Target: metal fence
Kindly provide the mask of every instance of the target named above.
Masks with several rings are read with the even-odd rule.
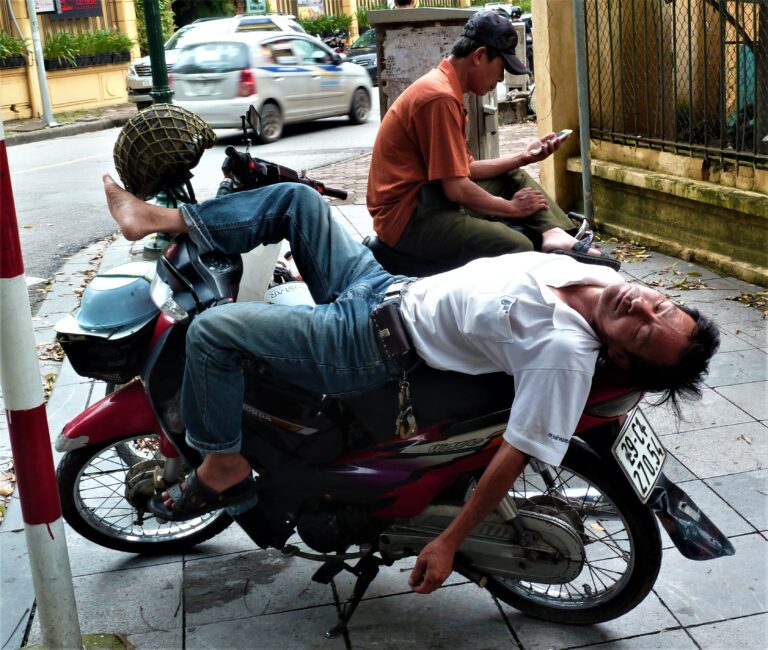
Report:
[[[586,20],[590,102],[591,136],[598,139],[717,160],[768,167],[768,0],[588,0]]]

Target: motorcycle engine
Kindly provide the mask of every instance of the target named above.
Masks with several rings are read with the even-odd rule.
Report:
[[[302,513],[298,519],[297,526],[297,531],[304,542],[315,551],[324,553],[343,552],[351,545],[375,542],[383,527],[379,522],[370,517],[367,511],[361,507],[349,505],[333,505],[323,504],[311,511]]]

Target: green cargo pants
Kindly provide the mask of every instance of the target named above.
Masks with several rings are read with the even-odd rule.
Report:
[[[491,257],[509,253],[539,250],[541,245],[541,233],[558,226],[569,233],[575,231],[574,225],[562,210],[549,198],[549,209],[540,211],[524,219],[490,219],[449,201],[444,195],[438,182],[423,187],[419,194],[419,203],[395,248],[400,251],[429,260],[454,262],[458,266],[478,257]],[[478,182],[481,187],[493,195],[510,198],[520,189],[528,187],[543,193],[543,189],[522,168],[501,176]]]

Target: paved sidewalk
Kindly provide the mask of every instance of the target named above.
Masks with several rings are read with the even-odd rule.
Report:
[[[606,624],[577,628],[544,623],[525,617],[454,573],[446,586],[427,598],[409,593],[406,582],[412,559],[383,570],[352,620],[348,638],[326,639],[323,634],[335,624],[337,604],[351,593],[351,580],[340,575],[333,589],[310,581],[317,564],[259,549],[235,526],[187,554],[165,557],[139,557],[102,549],[71,531],[66,531],[82,633],[121,633],[135,648],[513,648],[657,648],[671,650],[768,647],[768,398],[768,341],[762,311],[731,299],[764,289],[665,255],[623,248],[629,256],[622,269],[627,278],[654,286],[714,317],[723,330],[723,345],[713,362],[703,400],[685,408],[683,421],[677,421],[666,408],[644,409],[671,454],[666,470],[717,523],[733,542],[737,555],[704,564],[683,559],[663,533],[666,550],[659,578],[650,596],[630,614]],[[13,499],[0,532],[2,572],[2,616],[0,648],[18,647],[22,643],[33,600],[18,504]],[[76,289],[104,251],[101,269],[141,256],[141,249],[119,238],[113,243],[95,244],[68,260],[57,275],[55,285],[35,317],[36,338],[41,345],[54,340],[50,325],[77,306]],[[47,407],[51,433],[54,438],[66,422],[102,396],[105,385],[76,376],[68,362],[43,361],[41,371],[58,375]],[[371,223],[358,188],[364,185],[367,156],[310,172],[314,178],[358,178],[354,203],[334,205],[334,212],[357,237],[370,233]],[[7,434],[0,437],[0,459],[10,456]],[[39,642],[38,621],[32,616],[29,642]],[[530,127],[504,135],[509,139],[530,137]]]

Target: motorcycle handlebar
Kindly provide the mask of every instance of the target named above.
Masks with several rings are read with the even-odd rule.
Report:
[[[345,200],[348,195],[346,191],[325,186],[324,183],[300,176],[293,170],[261,160],[254,161],[249,154],[241,152],[230,145],[226,147],[225,154],[232,163],[231,169],[241,182],[248,185],[246,179],[249,175],[258,178],[260,184],[269,184],[288,181],[301,183],[309,186],[317,190],[322,194],[331,197]],[[254,166],[255,161],[259,163]]]
[[[348,194],[346,191],[326,186],[324,186],[323,194],[330,197],[339,199],[344,200],[347,198]]]

